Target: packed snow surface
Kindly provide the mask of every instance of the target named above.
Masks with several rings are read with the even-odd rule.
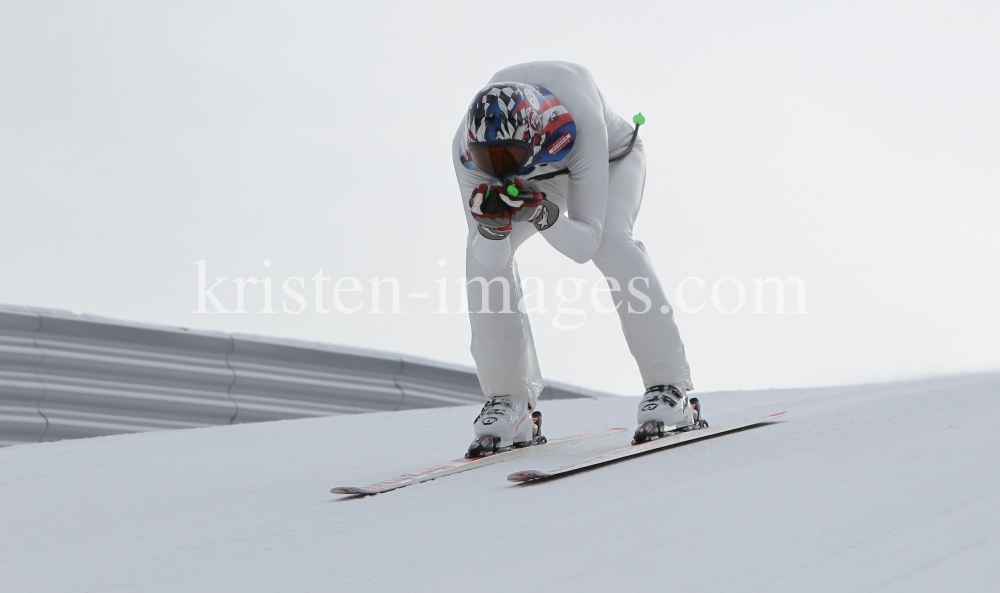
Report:
[[[128,435],[0,448],[0,589],[13,592],[204,591],[700,591],[997,591],[1000,583],[1000,374],[835,388],[699,394],[713,426],[787,410],[784,422],[662,451],[549,482],[516,487],[504,479],[515,470],[556,468],[629,440],[624,434],[549,451],[540,449],[514,460],[367,498],[346,498],[328,493],[332,486],[364,485],[459,457],[471,439],[474,407],[383,413]],[[554,437],[633,424],[636,398],[544,401],[545,433]]]

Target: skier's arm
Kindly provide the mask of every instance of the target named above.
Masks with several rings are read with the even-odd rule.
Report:
[[[566,166],[570,170],[567,215],[541,234],[554,248],[579,263],[587,263],[596,253],[601,241],[608,196],[608,176],[609,172],[607,135],[605,125],[598,128],[579,133],[578,144],[567,158]]]

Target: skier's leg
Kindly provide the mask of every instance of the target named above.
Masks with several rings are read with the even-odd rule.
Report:
[[[602,241],[594,261],[604,276],[617,281],[619,291],[611,292],[629,348],[637,363],[645,388],[661,385],[676,385],[693,390],[688,363],[673,312],[643,244],[632,237],[632,229],[641,204],[645,179],[645,153],[639,143],[629,155],[609,167],[609,196]],[[642,293],[649,300],[649,304],[632,292]]]
[[[540,434],[540,418],[535,422],[537,399],[543,386],[527,315],[520,312],[521,289],[515,259],[512,252],[503,268],[497,269],[486,268],[469,250],[466,263],[468,305],[472,331],[471,351],[475,360],[481,387],[488,400],[474,422],[475,437],[466,455],[471,458],[487,455],[511,446],[520,446],[545,441]],[[536,230],[529,224],[516,225],[510,236],[513,251]]]
[[[521,291],[516,262],[513,253],[501,269],[489,269],[482,265],[471,252],[467,251],[466,265],[468,306],[472,332],[471,351],[475,360],[481,386],[487,398],[499,396],[523,396],[534,409],[543,385],[527,315],[519,311]],[[516,224],[509,238],[513,251],[536,231],[531,224]],[[469,233],[479,233],[473,227]],[[470,235],[470,243],[475,235]]]

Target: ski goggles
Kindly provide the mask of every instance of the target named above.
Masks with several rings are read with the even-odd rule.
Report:
[[[469,142],[468,149],[472,160],[481,171],[497,179],[505,179],[512,176],[525,167],[533,152],[528,142],[515,140],[500,140],[488,142]]]

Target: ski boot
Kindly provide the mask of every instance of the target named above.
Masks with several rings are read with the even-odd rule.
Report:
[[[526,397],[518,395],[493,397],[482,409],[474,421],[475,439],[470,446],[466,454],[467,458],[482,457],[518,448],[546,442],[546,438],[541,435],[542,416],[540,411],[532,411]]]
[[[700,404],[697,398],[687,398],[685,387],[674,385],[659,385],[648,388],[639,404],[637,415],[638,427],[634,434],[632,445],[638,444],[665,436],[708,426],[707,422],[702,419]]]

